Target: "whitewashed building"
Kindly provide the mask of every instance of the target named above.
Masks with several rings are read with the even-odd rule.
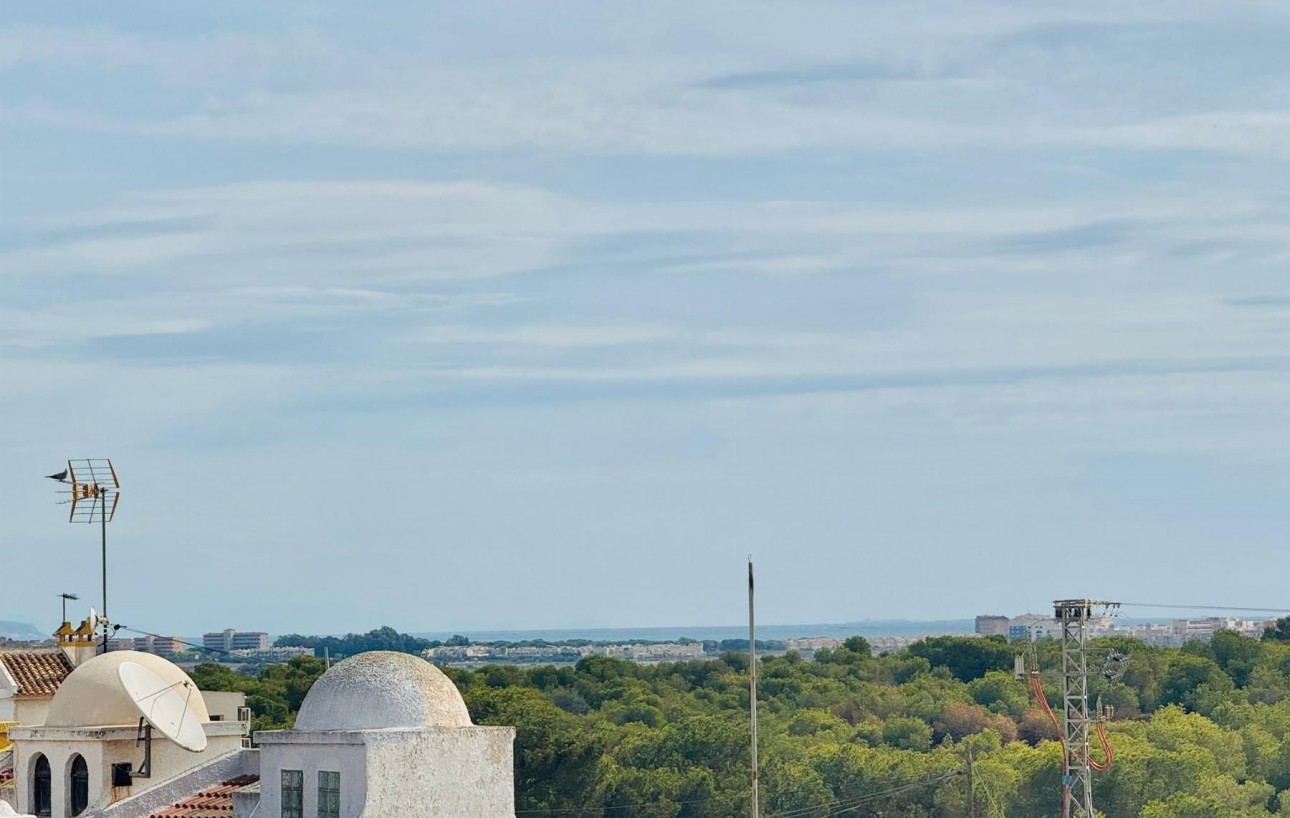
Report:
[[[121,684],[121,663],[134,662],[177,689],[194,690],[185,672],[161,657],[132,651],[98,655],[70,673],[52,700],[45,724],[13,729],[18,812],[53,818],[189,818],[196,814],[251,818],[514,818],[513,728],[474,726],[459,691],[441,671],[418,657],[386,652],[364,653],[333,666],[306,695],[293,730],[257,732],[258,749],[243,747],[243,722],[217,720],[201,694],[188,701],[206,736],[206,749],[193,753],[154,732],[146,778],[139,774],[145,750],[139,743],[139,709]],[[226,709],[237,703],[212,697],[212,705]]]

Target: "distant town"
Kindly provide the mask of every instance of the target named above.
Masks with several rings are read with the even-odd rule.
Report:
[[[415,639],[386,628],[376,632],[412,643],[395,646],[439,664],[470,667],[491,664],[572,664],[587,656],[607,656],[644,664],[691,660],[748,650],[748,639],[699,639],[600,641],[582,639],[505,641],[475,641],[459,635],[444,641]],[[188,666],[211,662],[234,666],[252,674],[264,664],[281,663],[300,656],[348,655],[352,650],[343,650],[343,639],[362,639],[353,634],[346,638],[286,636],[273,639],[267,631],[241,631],[231,628],[204,634],[199,642],[177,636],[152,635],[109,640],[110,650],[132,650],[158,655]],[[1275,621],[1220,617],[1127,623],[1110,614],[1090,622],[1090,635],[1097,637],[1129,637],[1154,646],[1178,647],[1192,640],[1208,641],[1221,629],[1258,639]],[[1029,613],[1016,616],[977,615],[973,632],[966,636],[1006,638],[1011,643],[1061,637],[1061,624],[1049,615]],[[809,660],[819,651],[838,649],[846,638],[841,636],[803,636],[798,638],[757,640],[758,651],[772,655],[794,652]],[[865,636],[874,654],[898,651],[928,637],[947,635],[945,630],[929,629],[927,633]],[[0,636],[0,647],[33,644],[40,640],[13,640]],[[328,641],[337,643],[335,649],[328,648]]]

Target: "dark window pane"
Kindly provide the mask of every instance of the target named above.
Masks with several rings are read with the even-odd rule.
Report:
[[[88,807],[89,795],[89,775],[87,763],[81,755],[76,755],[72,762],[70,774],[70,815],[75,816],[80,815]]]
[[[32,806],[36,815],[46,818],[51,815],[52,804],[51,793],[51,769],[47,758],[42,755],[38,755],[35,760],[33,772],[33,783]]]
[[[340,774],[336,771],[318,771],[318,818],[340,818]]]
[[[283,769],[281,773],[281,818],[303,818],[303,770],[287,770]]]

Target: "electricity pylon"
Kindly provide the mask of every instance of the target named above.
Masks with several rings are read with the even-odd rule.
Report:
[[[1055,617],[1062,627],[1062,640],[1061,644],[1064,712],[1063,818],[1095,818],[1092,798],[1092,776],[1093,766],[1090,762],[1090,727],[1093,721],[1089,710],[1087,645],[1089,620],[1094,616],[1095,609],[1105,612],[1119,607],[1119,603],[1086,599],[1082,600],[1058,600],[1054,602]]]

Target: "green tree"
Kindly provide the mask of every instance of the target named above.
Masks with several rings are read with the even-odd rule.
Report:
[[[912,644],[907,651],[912,655],[925,658],[933,668],[944,667],[958,680],[968,682],[982,677],[991,670],[1003,670],[1013,666],[1014,652],[1008,645],[1005,638],[1000,636],[977,638],[945,636],[928,638]]]
[[[1267,641],[1290,642],[1290,616],[1279,618],[1272,627],[1265,629],[1263,639]]]

